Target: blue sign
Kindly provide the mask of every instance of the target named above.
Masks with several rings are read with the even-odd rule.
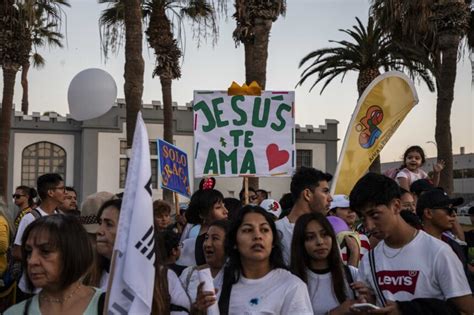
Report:
[[[186,153],[175,146],[158,138],[157,144],[159,157],[159,168],[161,175],[161,187],[178,193],[186,197],[190,197],[191,193],[188,172],[188,161]]]

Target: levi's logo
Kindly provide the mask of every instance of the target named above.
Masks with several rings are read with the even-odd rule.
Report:
[[[397,270],[399,271],[381,271],[377,272],[377,278],[378,284],[381,290],[386,290],[394,294],[398,292],[404,291],[409,293],[414,294],[419,274],[419,271]]]

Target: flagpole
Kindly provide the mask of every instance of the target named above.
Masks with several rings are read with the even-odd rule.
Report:
[[[244,178],[244,195],[245,205],[248,205],[249,203],[249,191],[248,178],[246,175]]]
[[[107,315],[108,313],[108,309],[110,294],[111,289],[114,276],[115,272],[115,264],[116,256],[118,252],[119,251],[115,250],[112,255],[112,257],[110,267],[110,272],[108,280],[106,293],[105,300],[105,304],[103,315]]]
[[[175,213],[176,219],[180,216],[179,209],[179,197],[177,193],[175,192],[173,192],[174,197],[175,209]]]

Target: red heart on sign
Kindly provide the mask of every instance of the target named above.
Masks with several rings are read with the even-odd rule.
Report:
[[[271,143],[273,144],[268,145],[266,149],[266,154],[269,167],[269,171],[270,171],[275,168],[284,164],[289,160],[289,152],[285,150],[279,150],[279,148],[277,144]]]

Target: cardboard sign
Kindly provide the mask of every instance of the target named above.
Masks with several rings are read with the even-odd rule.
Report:
[[[161,181],[161,187],[165,188],[180,194],[186,197],[190,197],[191,193],[188,171],[188,163],[187,154],[183,151],[175,146],[165,141],[159,139],[157,140],[159,159],[159,168],[162,180]]]
[[[195,177],[211,176],[234,177],[246,175],[253,175],[261,177],[276,176],[292,176],[296,164],[295,147],[294,98],[294,92],[278,92],[264,91],[261,96],[234,95],[229,96],[226,91],[194,91],[194,163]]]

